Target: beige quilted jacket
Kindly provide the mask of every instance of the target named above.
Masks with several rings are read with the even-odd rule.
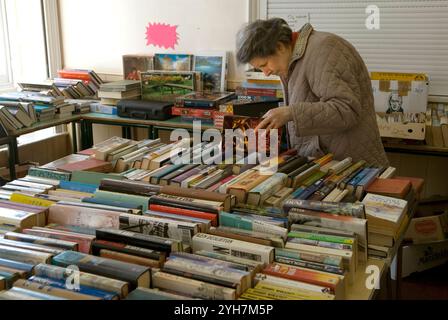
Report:
[[[307,24],[300,31],[293,53],[289,68],[288,78],[282,80],[285,95],[285,104],[293,109],[293,121],[288,124],[288,135],[290,146],[298,149],[300,154],[306,156],[319,156],[332,152],[337,160],[352,157],[353,161],[366,160],[369,164],[377,166],[388,166],[388,161],[380,137],[375,115],[371,83],[368,71],[362,59],[353,46],[342,38],[330,33],[314,31],[311,25]]]

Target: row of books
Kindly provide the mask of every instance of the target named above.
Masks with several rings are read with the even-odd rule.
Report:
[[[229,298],[254,299],[258,298],[301,299],[326,299],[343,298],[346,290],[353,283],[359,261],[366,260],[370,204],[330,203],[317,200],[307,200],[290,198],[283,201],[280,209],[249,206],[244,202],[235,203],[238,195],[231,192],[211,192],[198,189],[177,187],[173,185],[153,185],[143,182],[126,180],[123,174],[114,173],[82,172],[64,173],[47,169],[31,169],[28,177],[12,182],[10,186],[34,183],[27,187],[35,189],[39,183],[41,190],[16,190],[9,196],[9,200],[48,206],[48,228],[59,226],[76,238],[76,233],[91,235],[90,241],[78,242],[83,261],[94,261],[93,249],[95,241],[106,241],[118,243],[114,247],[109,246],[103,254],[121,260],[136,262],[136,257],[151,259],[137,254],[138,250],[117,253],[119,247],[130,246],[163,252],[165,258],[154,261],[144,261],[151,270],[151,282],[153,287],[191,298],[220,299]],[[286,164],[296,160],[293,153],[278,161]],[[102,272],[84,265],[82,271],[95,273]],[[110,142],[95,147],[93,151],[100,149],[104,151]],[[330,156],[323,159],[316,159],[317,163],[329,162]],[[157,237],[169,239],[163,247]],[[138,284],[138,278],[134,273],[133,284]],[[204,267],[197,270],[199,262]],[[50,191],[58,192],[57,198]],[[226,262],[224,273],[222,260]],[[143,292],[138,290],[141,299]],[[247,273],[241,273],[243,267]]]

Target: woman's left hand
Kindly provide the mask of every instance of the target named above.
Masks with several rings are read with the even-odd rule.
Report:
[[[271,129],[278,129],[282,127],[288,123],[288,122],[293,120],[292,112],[291,111],[291,107],[285,106],[287,107],[281,107],[269,110],[264,116],[264,120],[255,128],[256,133],[260,129],[265,129],[268,131]]]

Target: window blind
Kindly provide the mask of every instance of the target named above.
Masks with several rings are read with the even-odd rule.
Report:
[[[259,10],[260,18],[282,17],[289,23],[294,30],[298,30],[305,22],[310,22],[316,30],[331,32],[337,34],[351,42],[358,50],[370,71],[390,71],[420,73],[427,73],[430,77],[430,95],[443,95],[448,96],[448,0],[379,0],[375,1],[351,0],[261,0]],[[366,27],[366,22],[372,14],[371,10],[366,14],[366,8],[371,5],[376,5],[379,10],[379,29],[370,29]]]

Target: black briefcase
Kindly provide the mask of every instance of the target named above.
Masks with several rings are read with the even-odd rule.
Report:
[[[156,101],[138,100],[120,100],[117,105],[117,112],[119,117],[131,118],[135,119],[148,120],[168,120],[171,116],[171,108],[173,105],[172,103]]]

